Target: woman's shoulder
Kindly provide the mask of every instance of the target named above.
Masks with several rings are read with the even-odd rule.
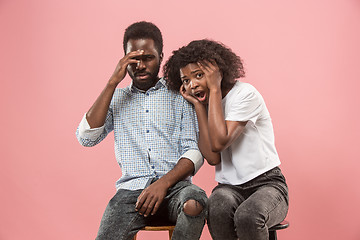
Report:
[[[249,95],[250,94],[257,94],[258,92],[254,86],[249,83],[246,82],[236,81],[235,85],[233,87],[229,92],[228,94],[228,98],[232,98],[236,96],[236,98],[240,97],[245,97]]]
[[[234,90],[235,88],[235,90],[240,92],[241,91],[245,92],[248,91],[257,91],[255,87],[249,83],[245,82],[237,81],[236,82],[233,88]]]

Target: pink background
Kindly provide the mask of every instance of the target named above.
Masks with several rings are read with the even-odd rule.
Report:
[[[163,31],[165,60],[176,49],[194,39],[211,38],[225,43],[244,59],[247,72],[246,82],[252,83],[263,95],[273,118],[277,148],[282,161],[282,167],[290,188],[290,210],[287,218],[292,225],[289,229],[279,232],[279,239],[325,239],[330,240],[347,239],[351,240],[360,239],[359,207],[360,189],[357,178],[360,174],[359,152],[360,82],[360,2],[355,0],[233,1],[140,1],[92,1],[0,0],[0,47],[1,111],[0,224],[0,240],[19,239],[94,239],[106,204],[115,192],[114,184],[121,172],[114,158],[112,135],[95,148],[81,148],[75,137],[75,130],[81,118],[101,91],[123,53],[122,46],[123,31],[129,24],[139,20],[153,21]],[[213,168],[205,165],[193,181],[210,193],[215,184]],[[142,239],[159,239],[159,235],[166,237],[166,233],[141,233]],[[201,239],[211,239],[205,228]],[[121,86],[129,84],[128,78]]]

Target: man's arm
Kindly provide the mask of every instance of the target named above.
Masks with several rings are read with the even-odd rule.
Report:
[[[89,110],[86,115],[86,119],[91,128],[97,128],[103,126],[105,122],[110,103],[117,85],[125,78],[126,74],[126,70],[128,65],[134,63],[138,63],[138,60],[134,59],[136,57],[143,54],[143,50],[137,50],[139,51],[134,51],[127,54],[119,61],[113,74],[109,80],[106,86],[92,106]]]
[[[181,158],[172,170],[171,170],[165,175],[145,189],[142,192],[139,196],[135,207],[138,212],[146,217],[150,214],[153,215],[156,213],[167,193],[167,190],[178,182],[184,179],[189,176],[193,173],[195,168],[194,163],[190,160],[186,158]]]

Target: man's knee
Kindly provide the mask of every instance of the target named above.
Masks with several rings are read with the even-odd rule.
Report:
[[[184,213],[190,216],[196,216],[200,214],[203,210],[203,207],[198,201],[191,199],[187,201],[186,201],[184,205]]]

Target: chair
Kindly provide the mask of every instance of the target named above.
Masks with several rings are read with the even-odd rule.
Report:
[[[285,229],[289,227],[289,222],[285,220],[280,223],[270,228],[269,229],[269,240],[277,240],[277,232],[275,231]]]
[[[140,230],[149,231],[169,231],[169,240],[171,240],[172,235],[175,227],[174,225],[165,225],[161,226],[146,226]],[[133,239],[134,240],[138,239],[137,238],[137,234],[136,234]]]
[[[270,228],[269,229],[269,240],[277,240],[277,232],[275,231],[285,229],[289,227],[289,222],[285,220],[280,223]],[[169,231],[169,240],[171,240],[172,235],[175,227],[174,225],[165,225],[161,226],[146,226],[140,230],[149,231]],[[134,240],[138,239],[137,238],[137,235],[135,235],[133,239]]]

